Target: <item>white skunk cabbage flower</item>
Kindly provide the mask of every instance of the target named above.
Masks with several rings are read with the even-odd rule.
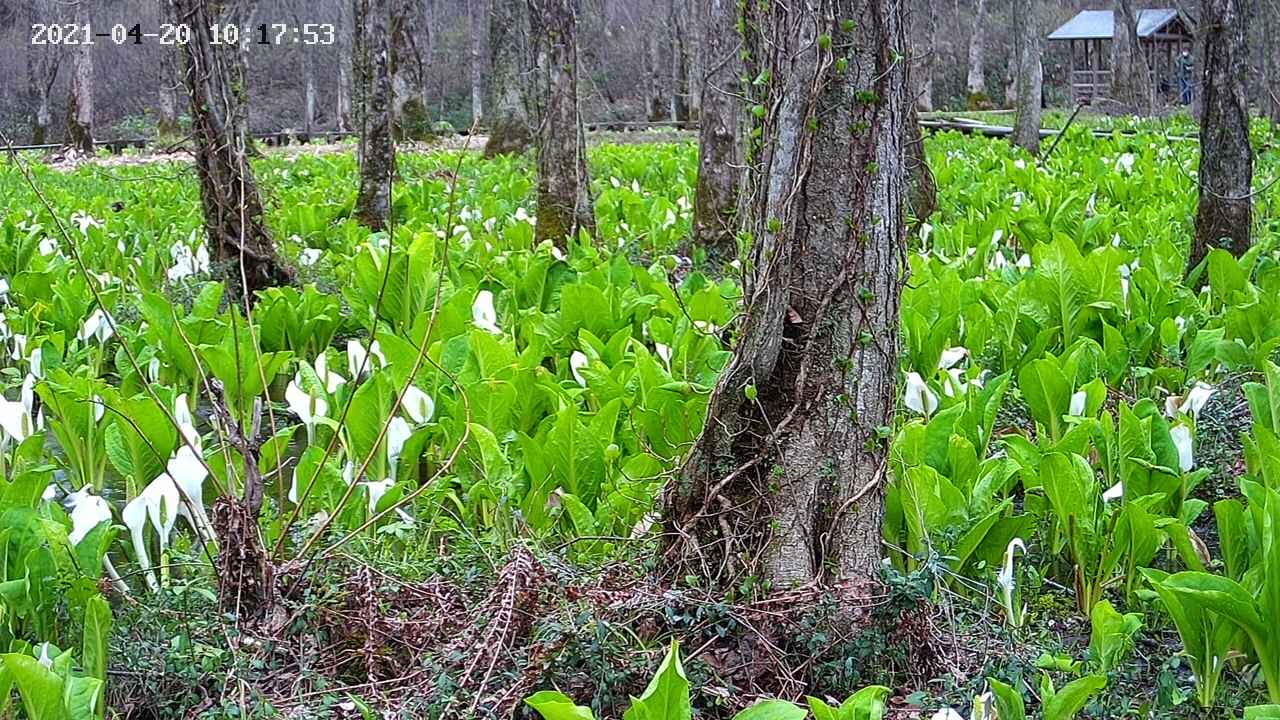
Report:
[[[369,481],[364,483],[368,494],[368,511],[371,516],[376,513],[378,503],[390,488],[394,486],[395,481],[389,478],[379,481]]]
[[[583,388],[587,387],[587,380],[580,374],[580,369],[589,365],[589,359],[584,353],[575,350],[571,355],[569,361],[571,372],[576,382]]]
[[[673,353],[672,349],[668,346],[662,343],[655,343],[655,351],[668,367],[670,366]]]
[[[78,334],[78,338],[83,342],[87,342],[92,339],[101,344],[105,343],[114,333],[114,320],[100,308],[97,308],[84,323]]]
[[[405,413],[415,425],[421,425],[430,421],[434,414],[434,401],[429,395],[414,385],[409,385],[406,389],[401,401],[401,406]]]
[[[497,324],[497,315],[494,304],[494,298],[492,292],[488,290],[479,290],[472,305],[473,321],[478,328],[494,334],[502,334],[501,330]]]
[[[51,643],[47,642],[43,642],[40,646],[40,650],[37,659],[38,664],[48,670],[52,670],[53,660],[50,654]]]
[[[374,340],[367,351],[364,346],[359,340],[351,339],[347,345],[348,368],[352,378],[357,379],[369,376],[375,367],[374,359],[378,360],[377,365],[385,367],[386,363],[385,357],[381,351],[378,341]]]
[[[53,237],[45,237],[38,243],[38,250],[42,256],[48,256],[57,253],[59,249],[58,242]]]
[[[34,403],[34,376],[28,375],[22,386],[20,401],[9,401],[0,395],[0,429],[17,444],[24,442],[27,438],[44,428],[43,414],[32,416],[32,410]]]
[[[1020,627],[1025,610],[1025,606],[1021,608],[1015,607],[1015,594],[1017,585],[1014,564],[1014,556],[1016,551],[1020,549],[1025,557],[1027,550],[1022,539],[1015,537],[1007,545],[1004,564],[997,576],[997,581],[1001,591],[1001,601],[1009,623],[1014,627]]]
[[[28,359],[29,367],[29,373],[37,378],[43,378],[42,363],[42,348],[37,346],[31,353]]]
[[[536,216],[530,215],[524,207],[518,207],[515,212],[514,215],[515,220],[527,223],[531,225],[536,225]]]
[[[202,449],[201,439],[189,407],[188,395],[184,392],[175,398],[174,405],[174,419],[187,443],[194,447],[198,451]]]
[[[1193,439],[1190,427],[1180,423],[1170,428],[1170,435],[1173,442],[1178,451],[1180,471],[1185,472],[1192,470],[1195,466],[1193,451]]]
[[[211,523],[206,513],[203,503],[203,483],[208,475],[208,470],[200,457],[188,445],[181,445],[167,463],[166,472],[170,478],[180,488],[185,500],[180,499],[178,513],[200,534],[207,540],[211,541],[214,535]]]
[[[1032,266],[1032,262],[1031,257],[1025,253],[1019,257],[1015,263],[1015,267],[1022,270],[1029,270]]]
[[[940,709],[931,716],[931,720],[966,720],[963,716],[955,710],[949,707]]]
[[[1102,496],[1103,502],[1109,502],[1121,499],[1124,493],[1122,482],[1117,482],[1105,491]]]
[[[323,397],[313,396],[302,390],[297,377],[288,384],[285,393],[285,400],[291,412],[296,415],[307,429],[309,436],[313,434],[317,418],[326,417],[328,410],[328,403]]]
[[[153,356],[148,363],[148,377],[152,383],[158,383],[162,366],[161,359],[157,356]]]
[[[967,348],[963,347],[953,347],[943,351],[940,357],[938,369],[951,369],[967,357],[969,352]]]
[[[109,503],[103,498],[92,493],[92,486],[87,485],[79,491],[68,495],[64,503],[70,510],[70,515],[73,527],[67,538],[73,545],[77,545],[95,528],[103,522],[112,520],[112,512]]]
[[[331,394],[346,383],[346,379],[335,371],[330,370],[327,366],[326,354],[322,351],[317,357],[313,368],[317,376],[325,387],[325,392]]]
[[[318,248],[304,248],[299,254],[299,264],[305,267],[313,266],[320,258],[323,251]]]
[[[397,416],[391,419],[387,429],[386,438],[387,459],[390,470],[391,479],[394,480],[398,460],[408,439],[412,434],[412,430],[408,423],[402,418]]]
[[[201,272],[208,272],[210,265],[210,257],[206,246],[202,243],[198,245],[194,251],[185,243],[177,242],[171,248],[171,256],[175,264],[166,271],[166,276],[170,281],[174,282]]]
[[[1198,380],[1193,387],[1183,396],[1171,396],[1166,399],[1166,416],[1173,417],[1179,413],[1187,413],[1197,420],[1200,412],[1216,391],[1215,387]]]
[[[0,278],[0,302],[6,302],[8,298],[8,294],[10,290],[10,286],[8,280],[5,278]]]
[[[1070,398],[1068,414],[1072,416],[1082,416],[1086,410],[1087,400],[1087,393],[1083,390],[1075,392]]]
[[[139,494],[122,509],[122,518],[129,529],[138,561],[145,574],[148,586],[155,590],[159,587],[151,567],[150,559],[147,553],[144,535],[145,528],[148,522],[155,528],[159,536],[162,554],[167,550],[169,539],[176,521],[181,501],[178,488],[167,472],[157,477]]]
[[[912,372],[907,374],[904,396],[904,403],[908,409],[925,416],[931,415],[938,407],[939,401],[936,395],[928,387],[919,373]]]

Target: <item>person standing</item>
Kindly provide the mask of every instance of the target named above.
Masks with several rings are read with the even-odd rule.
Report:
[[[1191,104],[1193,96],[1192,91],[1192,82],[1194,65],[1194,61],[1189,51],[1184,49],[1178,59],[1178,67],[1179,75],[1181,100],[1182,104],[1187,105]]]

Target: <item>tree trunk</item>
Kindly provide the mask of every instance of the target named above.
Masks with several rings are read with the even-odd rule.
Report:
[[[470,39],[471,108],[473,126],[484,121],[484,86],[485,70],[483,62],[484,54],[484,33],[483,20],[486,15],[484,0],[468,0],[467,5]]]
[[[490,134],[483,153],[486,157],[523,152],[533,142],[529,109],[525,89],[531,74],[532,61],[530,48],[528,9],[524,0],[491,0],[489,18],[490,88],[489,115]]]
[[[968,70],[966,86],[970,107],[982,107],[990,104],[987,94],[985,76],[985,30],[986,0],[976,0],[974,11],[974,24],[968,48]]]
[[[1250,248],[1251,216],[1252,150],[1249,137],[1249,116],[1243,76],[1245,22],[1238,0],[1204,0],[1202,22],[1204,36],[1203,109],[1200,137],[1199,196],[1195,237],[1188,264],[1193,268],[1205,257],[1210,247],[1221,247],[1238,256]]]
[[[338,33],[336,52],[338,58],[337,67],[337,85],[335,95],[335,128],[340,132],[352,131],[354,127],[352,112],[352,94],[354,46],[350,39],[355,32]],[[353,28],[353,2],[338,0],[339,21],[343,27]]]
[[[157,136],[170,140],[180,135],[178,90],[180,85],[179,56],[179,48],[172,46],[159,46],[159,67],[157,105]],[[168,0],[159,0],[158,6],[160,22],[173,24],[170,4]]]
[[[737,23],[737,0],[706,0],[700,15],[707,72],[701,87],[699,146],[699,165],[693,224],[694,243],[706,248],[716,248],[720,253],[731,257],[736,254],[736,213],[742,165],[739,141],[744,105],[739,101],[741,65],[739,37],[731,30]]]
[[[909,174],[909,186],[908,206],[914,219],[920,222],[925,220],[935,212],[937,206],[936,193],[936,183],[929,166],[917,110],[914,104],[908,110],[908,114],[904,124],[904,147],[906,168]]]
[[[665,496],[666,558],[676,569],[724,584],[754,575],[778,588],[813,581],[872,576],[879,572],[887,441],[878,429],[891,424],[894,411],[899,337],[898,311],[906,251],[904,209],[907,190],[903,126],[910,101],[905,66],[904,0],[817,0],[807,3],[744,3],[749,78],[767,74],[771,81],[753,86],[750,104],[765,110],[754,117],[747,152],[745,226],[753,238],[745,314],[734,356],[711,396],[705,429]]]
[[[317,92],[312,54],[313,50],[312,46],[300,45],[301,57],[301,67],[303,78],[303,123],[306,140],[310,139],[316,128]]]
[[[923,15],[914,15],[921,18],[924,41],[913,54],[915,58],[914,68],[918,68],[919,86],[916,99],[916,105],[919,112],[928,112],[934,109],[933,89],[934,83],[934,72],[938,53],[937,32],[937,11],[932,0],[925,0],[923,4]]]
[[[361,223],[373,230],[384,230],[389,222],[391,199],[391,183],[395,168],[395,150],[392,113],[393,83],[389,62],[392,56],[390,26],[395,23],[392,15],[394,0],[355,0],[355,42],[354,67],[356,75],[356,108],[359,136],[360,185],[357,197],[355,215]]]
[[[1132,0],[1113,0],[1114,36],[1111,51],[1111,62],[1112,74],[1111,91],[1112,99],[1129,109],[1147,113],[1152,111],[1152,85],[1148,68],[1138,40],[1137,23]]]
[[[93,67],[92,44],[81,43],[73,46],[73,69],[69,95],[65,144],[76,151],[92,157],[94,152],[93,137]],[[81,28],[90,23],[88,4],[88,0],[79,0],[74,7],[74,23]]]
[[[51,96],[53,85],[56,80],[61,58],[60,48],[45,46],[32,46],[25,49],[28,91],[34,108],[31,128],[32,144],[41,145],[48,141],[48,133],[52,123]],[[29,18],[28,27],[33,23],[58,19],[45,2],[34,2],[28,5]]]
[[[671,80],[670,113],[671,119],[676,122],[687,122],[689,118],[688,93],[689,89],[687,40],[685,10],[679,0],[669,0],[669,12],[668,19],[670,27],[671,45]]]
[[[651,31],[646,41],[646,62],[647,114],[649,122],[655,122],[665,119],[667,111],[667,105],[663,101],[663,95],[661,75],[661,47],[658,34]]]
[[[1265,114],[1275,126],[1280,126],[1280,43],[1273,41],[1280,32],[1280,0],[1263,0],[1262,12],[1264,23],[1264,34],[1268,41],[1260,43],[1264,54],[1262,72],[1262,84],[1263,92],[1262,105]]]
[[[195,145],[195,163],[200,183],[206,232],[216,257],[240,269],[229,273],[228,281],[239,286],[242,274],[245,297],[251,302],[256,290],[291,282],[291,273],[279,260],[264,221],[262,203],[247,156],[247,116],[242,108],[244,83],[241,53],[234,46],[214,45],[208,29],[214,23],[226,23],[225,4],[206,0],[172,0],[175,19],[191,28],[190,41],[181,46],[185,61],[184,80],[189,99]]]
[[[1040,34],[1038,28],[1035,0],[1014,0],[1013,15],[1014,21],[1017,97],[1015,121],[1012,141],[1034,155],[1039,153],[1040,128],[1041,122],[1042,71],[1040,45]]]
[[[595,223],[584,133],[579,109],[576,19],[577,0],[528,0],[534,40],[537,44],[542,95],[539,124],[537,174],[538,178],[537,241],[550,240],[559,245],[566,244],[566,238],[575,238],[582,228],[594,235]]]
[[[388,66],[392,91],[391,112],[394,123],[394,137],[401,139],[422,139],[430,133],[430,120],[427,109],[418,90],[424,82],[421,78],[422,60],[417,50],[418,4],[413,0],[390,0],[390,58]]]

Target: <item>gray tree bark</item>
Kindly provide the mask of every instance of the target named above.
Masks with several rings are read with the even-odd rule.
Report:
[[[1204,40],[1202,82],[1204,99],[1200,136],[1199,199],[1196,220],[1196,231],[1188,266],[1195,267],[1206,256],[1210,247],[1221,247],[1238,256],[1247,250],[1251,243],[1253,153],[1249,137],[1249,116],[1242,69],[1245,59],[1245,20],[1238,0],[1204,0],[1201,24]]]
[[[72,47],[73,64],[68,107],[65,144],[76,151],[92,156],[94,152],[93,137],[93,65],[92,44],[80,43]],[[73,21],[76,25],[82,27],[90,23],[89,0],[80,0],[74,4]]]
[[[576,236],[583,228],[594,235],[595,222],[585,141],[579,106],[576,0],[528,0],[533,39],[537,46],[541,93],[539,120],[537,174],[538,182],[538,201],[536,241],[550,240],[558,245],[564,245],[567,238]]]
[[[752,575],[780,586],[877,574],[879,570],[887,443],[876,429],[892,422],[897,377],[898,313],[906,246],[904,213],[908,182],[903,141],[910,99],[905,64],[904,0],[815,0],[807,3],[743,3],[750,78],[767,73],[771,81],[753,87],[753,128],[747,150],[745,225],[753,238],[744,316],[733,358],[709,400],[707,424],[677,478],[665,492],[666,558],[677,569],[723,584]]]
[[[974,8],[974,24],[968,47],[968,69],[966,85],[970,105],[978,106],[989,104],[985,76],[985,29],[987,0],[976,0]]]
[[[922,9],[918,4],[912,18],[917,19],[922,30],[919,34],[924,40],[913,53],[915,75],[919,80],[916,101],[918,112],[928,112],[933,110],[934,106],[933,92],[935,67],[938,50],[937,37],[937,11],[932,0],[924,0]]]
[[[396,163],[392,113],[393,95],[391,33],[389,29],[394,22],[395,0],[354,0],[355,35],[353,64],[356,76],[356,108],[359,137],[360,186],[357,197],[355,215],[362,224],[374,230],[384,230],[389,224],[391,200],[391,185]]]
[[[1012,141],[1034,155],[1039,153],[1042,87],[1042,71],[1039,28],[1037,23],[1036,0],[1014,0],[1013,15],[1014,21],[1017,100]]]
[[[419,8],[416,0],[390,0],[389,50],[390,56],[388,67],[392,91],[391,102],[391,112],[394,123],[394,137],[402,139],[422,139],[430,133],[429,115],[420,89],[426,84],[423,60],[418,48],[418,19]]]
[[[48,141],[48,134],[52,124],[51,97],[53,85],[56,80],[61,60],[60,48],[45,46],[30,46],[25,49],[26,67],[28,92],[34,109],[31,121],[31,132],[32,144],[42,145]],[[36,1],[28,5],[28,28],[32,23],[58,20],[51,7],[45,1]]]
[[[1268,40],[1260,44],[1263,52],[1262,71],[1262,105],[1265,115],[1276,125],[1280,126],[1280,42],[1276,42],[1277,35],[1280,34],[1280,0],[1262,0],[1263,5],[1262,12],[1264,37]]]
[[[338,131],[343,132],[354,130],[352,102],[353,63],[354,49],[351,39],[355,32],[338,33],[335,51],[338,58],[337,69],[337,83],[334,100],[335,126]],[[353,3],[346,0],[338,0],[339,18],[342,27],[354,28],[353,11]]]
[[[707,248],[716,248],[722,255],[736,252],[736,213],[741,175],[740,131],[744,106],[740,99],[741,43],[737,34],[731,31],[737,21],[738,0],[705,0],[700,16],[707,70],[701,86],[701,114],[699,136],[699,166],[693,224],[694,243]]]
[[[1112,42],[1111,55],[1112,80],[1111,91],[1112,99],[1129,109],[1144,113],[1152,112],[1153,89],[1146,60],[1141,50],[1137,33],[1137,22],[1132,0],[1113,0],[1113,13],[1115,20],[1114,38]]]
[[[181,85],[179,66],[180,61],[179,50],[176,46],[160,46],[159,51],[159,65],[157,107],[157,135],[162,138],[174,138],[180,134],[178,91]],[[166,0],[159,0],[158,7],[161,22],[173,24],[170,3]]]
[[[646,81],[647,111],[648,119],[652,122],[660,121],[666,117],[669,108],[663,100],[663,89],[661,65],[661,45],[659,41],[659,35],[655,32],[651,32],[646,41]]]
[[[241,54],[235,46],[213,44],[209,29],[213,23],[227,23],[227,4],[205,0],[171,0],[175,19],[191,28],[190,41],[181,46],[184,59],[183,80],[187,90],[195,147],[195,164],[199,178],[206,233],[217,259],[228,262],[240,272],[230,272],[228,279],[235,286],[243,285],[245,296],[251,302],[256,290],[291,282],[292,274],[280,261],[264,221],[262,203],[247,156],[247,117],[243,107],[244,71]]]
[[[672,120],[678,122],[687,122],[689,118],[689,106],[688,97],[689,93],[688,56],[686,9],[681,0],[669,0],[668,9],[668,19],[671,43],[671,74],[670,115]]]
[[[484,62],[484,19],[487,15],[484,0],[467,0],[467,6],[470,40],[471,107],[473,124],[480,124],[484,119],[485,73]]]
[[[533,75],[528,9],[525,0],[491,0],[489,18],[489,38],[490,66],[489,89],[491,93],[489,103],[490,134],[484,152],[486,157],[521,153],[532,144],[532,132],[528,98],[525,89]]]

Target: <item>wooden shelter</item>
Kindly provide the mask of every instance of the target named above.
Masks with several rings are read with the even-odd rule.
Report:
[[[1070,82],[1073,99],[1078,102],[1090,102],[1099,97],[1106,97],[1111,83],[1111,43],[1114,37],[1114,16],[1112,10],[1087,10],[1080,13],[1048,35],[1049,40],[1069,43],[1070,53]],[[1176,99],[1179,95],[1179,79],[1178,58],[1183,50],[1192,51],[1194,36],[1194,21],[1187,14],[1175,9],[1145,9],[1137,11],[1137,33],[1140,47],[1151,71],[1151,81],[1157,97]]]

